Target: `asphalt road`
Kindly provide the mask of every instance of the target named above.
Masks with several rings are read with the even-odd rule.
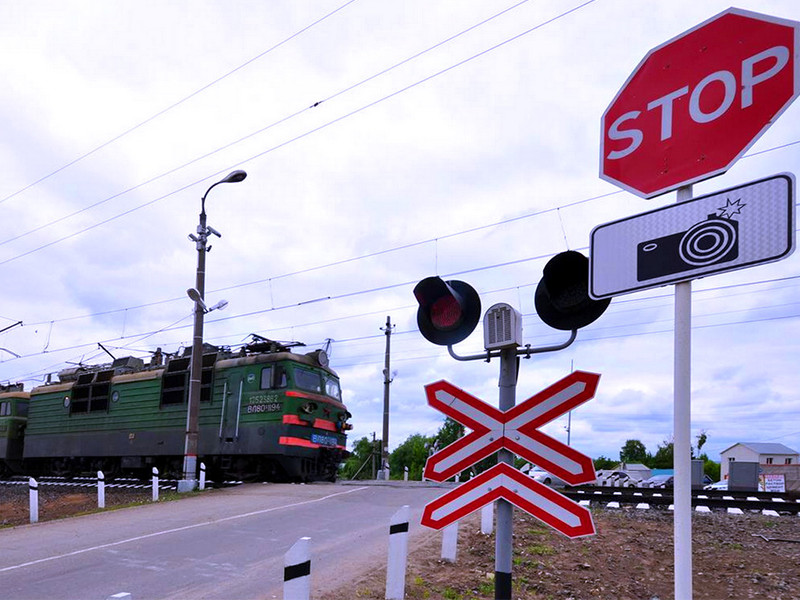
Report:
[[[282,598],[284,554],[302,536],[310,536],[312,553],[312,593],[338,588],[371,569],[385,568],[389,519],[404,503],[411,507],[410,542],[430,532],[418,525],[424,505],[445,491],[438,487],[403,485],[300,485],[250,484],[185,499],[0,530],[0,599],[106,599],[118,592],[131,592],[133,600],[176,598],[212,598],[217,599]]]

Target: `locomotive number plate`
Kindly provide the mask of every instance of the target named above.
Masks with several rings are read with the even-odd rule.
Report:
[[[337,440],[335,437],[318,434],[311,434],[311,442],[326,446],[337,446]]]

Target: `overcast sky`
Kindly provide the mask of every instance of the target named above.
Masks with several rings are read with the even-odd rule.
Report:
[[[381,432],[386,317],[392,322],[391,449],[414,433],[435,434],[443,418],[426,404],[423,385],[443,378],[496,406],[499,362],[457,362],[417,333],[412,287],[430,274],[467,281],[480,292],[484,308],[505,301],[522,312],[526,345],[556,344],[567,336],[542,324],[533,307],[533,293],[548,257],[570,248],[587,253],[592,227],[675,202],[674,192],[647,201],[598,178],[601,115],[647,51],[729,7],[728,1],[641,0],[497,1],[452,0],[132,1],[19,0],[0,3],[0,169],[0,267],[5,290],[0,303],[0,328],[24,322],[0,335],[0,381],[24,381],[27,390],[69,363],[107,361],[98,341],[118,356],[191,345],[191,302],[184,291],[194,285],[197,252],[186,236],[196,229],[202,193],[234,168],[248,171],[245,182],[215,187],[207,201],[208,223],[222,233],[207,258],[207,304],[228,299],[227,309],[207,315],[206,340],[219,345],[240,345],[250,333],[320,348],[328,341],[354,427],[349,441]],[[710,457],[739,441],[777,441],[800,450],[800,252],[783,261],[694,281],[692,437],[705,429]],[[601,319],[582,331],[570,349],[521,361],[518,403],[577,368],[602,374],[597,396],[572,413],[571,444],[587,455],[617,457],[626,439],[641,439],[652,453],[672,433],[673,289],[665,287],[616,298]],[[697,196],[778,173],[796,171],[800,157],[800,103],[794,103],[727,174],[693,186]],[[741,0],[737,7],[800,21],[798,1]],[[482,350],[481,326],[455,351],[468,355]],[[544,430],[566,442],[566,416]]]

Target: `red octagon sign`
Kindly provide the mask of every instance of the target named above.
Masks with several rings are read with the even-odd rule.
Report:
[[[627,80],[602,117],[601,159],[600,177],[642,197],[649,198],[725,172],[766,130],[800,93],[800,23],[738,9],[731,8],[650,51]]]

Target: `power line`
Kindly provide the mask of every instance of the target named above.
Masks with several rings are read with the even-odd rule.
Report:
[[[163,195],[116,215],[62,237],[0,262],[3,265],[65,241],[139,210],[218,175],[262,157],[281,148],[305,138],[388,100],[466,64],[526,35],[558,20],[596,1],[588,0],[582,4],[568,10],[525,31],[424,78],[325,123],[236,163]]]
[[[249,65],[307,31],[316,25],[342,10],[357,0],[349,0],[344,4],[278,43],[213,80],[195,91],[107,141],[33,182],[0,200],[0,204],[16,196],[81,161],[170,111]]]
[[[47,223],[43,224],[32,229],[1,241],[0,246],[17,240],[62,222],[138,189],[174,173],[213,155],[238,144],[292,119],[318,106],[355,89],[365,84],[446,44],[528,2],[530,0],[523,0],[516,4],[499,12],[488,18],[452,36],[364,79],[304,108],[277,120],[268,125],[191,160],[147,180],[85,207]],[[28,188],[24,188],[11,196],[18,194]],[[159,115],[155,116],[139,125],[140,126]],[[112,143],[108,141],[104,146]],[[251,59],[247,64],[256,59]],[[90,153],[81,158],[86,158]],[[134,130],[130,129],[126,134]],[[39,181],[46,179],[49,175]],[[74,164],[77,160],[69,164]],[[63,169],[70,165],[65,165]],[[59,171],[54,171],[52,175]],[[102,146],[95,150],[99,150]],[[203,179],[212,177],[213,175]],[[162,111],[161,114],[167,111]]]

